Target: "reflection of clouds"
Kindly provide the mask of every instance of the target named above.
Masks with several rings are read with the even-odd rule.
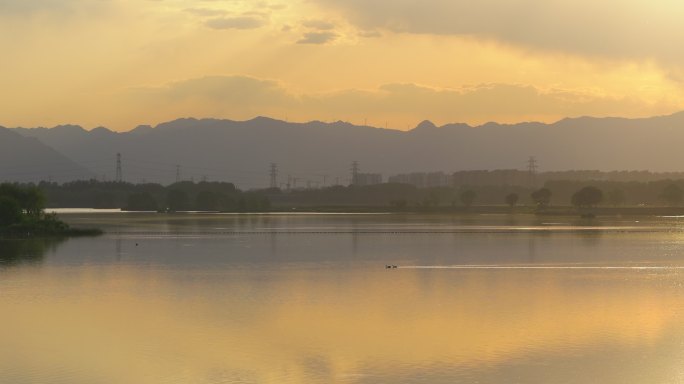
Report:
[[[574,354],[590,354],[607,348],[628,354],[659,343],[664,332],[680,320],[674,308],[683,307],[679,294],[639,274],[614,272],[610,277],[579,272],[518,272],[374,270],[360,269],[297,269],[173,270],[159,271],[140,266],[107,271],[95,267],[82,269],[66,277],[55,270],[40,276],[51,287],[49,291],[40,286],[22,286],[22,296],[42,295],[42,306],[0,297],[0,311],[12,314],[0,329],[0,338],[7,351],[18,351],[10,357],[0,352],[0,373],[10,367],[45,372],[52,367],[80,367],[76,372],[83,377],[116,379],[120,382],[154,383],[168,377],[187,382],[206,377],[239,377],[262,383],[333,381],[340,378],[370,383],[373,376],[404,378],[431,372],[435,378],[453,378],[457,371],[483,372],[514,363],[538,369],[540,360],[556,355],[560,361]],[[75,287],[84,294],[77,300],[69,299]],[[39,328],[40,335],[24,337]]]

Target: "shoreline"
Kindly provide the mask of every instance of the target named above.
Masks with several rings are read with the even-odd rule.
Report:
[[[93,237],[102,235],[106,232],[98,228],[70,228],[65,230],[55,231],[42,231],[38,228],[5,228],[0,230],[0,240],[25,239],[54,238],[88,237]]]
[[[453,207],[449,206],[433,207],[409,207],[401,208],[382,206],[298,206],[294,207],[279,207],[266,211],[247,211],[243,212],[225,211],[186,211],[168,212],[140,211],[113,209],[72,208],[47,208],[48,211],[61,215],[84,214],[148,214],[171,215],[202,214],[247,215],[326,214],[419,214],[438,215],[442,214],[453,215],[490,214],[515,215],[556,216],[580,216],[592,214],[596,217],[643,216],[684,217],[684,207],[640,207],[636,206],[626,207],[600,207],[579,210],[570,206],[550,206],[543,210],[539,210],[531,206],[520,206],[511,208],[507,206],[477,206],[465,207],[461,206]]]

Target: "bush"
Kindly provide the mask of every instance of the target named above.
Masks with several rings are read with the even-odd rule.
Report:
[[[572,205],[578,208],[590,208],[595,206],[599,204],[603,201],[603,192],[599,189],[595,187],[591,186],[587,186],[574,193],[571,200]]]
[[[0,196],[0,227],[4,227],[16,224],[22,221],[22,210],[18,202],[14,199],[8,196]]]

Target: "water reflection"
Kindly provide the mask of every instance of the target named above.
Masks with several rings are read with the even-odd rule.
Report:
[[[59,244],[66,240],[59,238],[45,238],[41,239],[0,239],[0,268],[25,264],[34,264],[42,262],[46,253],[54,252]]]
[[[95,268],[61,277],[54,273],[44,276],[50,283],[50,292],[39,286],[21,288],[25,297],[42,297],[40,304],[0,300],[5,317],[0,335],[7,356],[0,352],[0,378],[35,372],[47,376],[61,370],[64,382],[146,383],[177,382],[317,383],[508,382],[548,382],[585,383],[602,376],[602,383],[650,383],[665,378],[679,366],[682,355],[677,346],[682,340],[682,292],[675,283],[681,276],[659,276],[621,271],[607,276],[590,273],[446,271],[385,270],[264,270],[184,271]],[[36,337],[26,337],[39,329]]]
[[[631,265],[684,266],[684,240],[679,233],[560,232],[398,233],[395,229],[414,229],[424,224],[436,229],[463,225],[556,226],[548,218],[473,217],[327,218],[276,217],[192,218],[187,224],[175,217],[140,215],[127,226],[103,220],[127,233],[71,240],[62,244],[51,240],[8,245],[0,241],[1,266],[31,263],[31,255],[40,255],[41,268],[6,268],[0,279],[0,382],[101,383],[420,383],[628,383],[681,382],[684,338],[684,273],[681,269],[551,270],[384,269],[384,264],[441,266],[456,265]],[[217,228],[266,229],[258,233],[236,233],[218,236],[202,234]],[[315,233],[311,228],[337,226],[352,231],[335,233]],[[186,232],[180,235],[149,234],[181,228]],[[283,233],[283,228],[296,228],[309,232]]]

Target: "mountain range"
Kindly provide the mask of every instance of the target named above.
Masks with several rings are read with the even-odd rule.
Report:
[[[50,180],[58,182],[62,182],[77,179],[86,179],[94,177],[94,173],[76,163],[36,138],[23,136],[11,130],[0,127],[0,181],[10,181],[27,182],[41,180]]]
[[[298,186],[349,183],[351,161],[358,161],[362,172],[382,173],[386,177],[392,174],[419,171],[446,171],[485,169],[524,169],[529,156],[536,156],[541,170],[567,170],[571,169],[675,171],[684,169],[684,111],[670,115],[638,119],[581,117],[564,119],[552,124],[529,122],[510,124],[487,123],[483,125],[449,124],[439,127],[426,120],[408,132],[355,125],[344,122],[325,122],[292,123],[261,117],[246,121],[184,118],[152,126],[140,126],[128,132],[115,132],[103,127],[87,130],[75,125],[64,125],[51,128],[22,128],[0,129],[0,180],[34,180],[50,178],[57,181],[89,177],[113,179],[116,167],[116,154],[121,153],[124,181],[170,183],[178,179],[189,180],[233,181],[241,188],[266,187],[269,183],[269,164],[277,163],[279,184],[295,178]]]

